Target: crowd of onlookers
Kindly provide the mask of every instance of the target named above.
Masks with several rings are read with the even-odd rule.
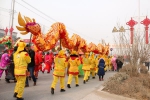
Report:
[[[34,85],[36,85],[36,81],[38,78],[38,73],[40,70],[43,74],[46,70],[48,74],[49,72],[50,74],[51,68],[52,70],[54,66],[53,62],[54,64],[54,55],[52,51],[44,52],[39,51],[35,51],[29,47],[31,46],[27,44],[25,48],[25,49],[28,53],[31,59],[31,61],[28,65],[28,75],[26,79],[26,85],[24,86],[28,87],[29,85],[28,79],[29,80],[31,80],[31,77],[34,83]],[[0,80],[1,78],[1,77],[4,71],[5,71],[5,79],[7,83],[10,83],[10,80],[14,80],[15,83],[16,81],[14,74],[14,66],[13,55],[16,51],[17,50],[17,46],[15,47],[14,48],[13,52],[9,52],[9,50],[7,49],[3,50],[0,54]]]

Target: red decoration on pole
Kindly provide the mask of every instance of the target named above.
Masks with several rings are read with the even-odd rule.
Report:
[[[147,18],[147,15],[146,17],[142,22],[141,20],[141,25],[142,23],[145,27],[145,39],[147,45],[149,43],[148,36],[148,28],[150,27],[148,27],[150,23],[150,19]]]
[[[14,29],[12,27],[12,25],[10,29],[9,28],[10,34],[11,40],[12,38],[12,33]]]
[[[4,30],[5,32],[6,37],[7,36],[8,30],[6,26],[6,29]]]
[[[138,23],[135,21],[131,18],[132,19],[128,22],[126,24],[130,26],[130,43],[133,44],[133,35],[134,25],[136,25]]]

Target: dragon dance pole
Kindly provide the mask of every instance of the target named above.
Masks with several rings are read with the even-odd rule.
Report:
[[[31,46],[31,44],[32,32],[30,35],[29,46]]]
[[[60,50],[62,50],[61,39],[60,40]]]

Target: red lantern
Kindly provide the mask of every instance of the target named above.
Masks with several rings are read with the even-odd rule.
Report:
[[[10,37],[12,38],[12,33],[14,29],[12,27],[9,29],[10,33]]]
[[[6,29],[4,30],[5,32],[6,37],[7,36],[8,30],[6,26]]]
[[[150,19],[147,18],[147,15],[146,17],[142,22],[141,20],[141,25],[142,23],[145,27],[145,33],[146,31],[145,36],[146,43],[147,45],[149,41],[148,38],[148,28],[150,27],[148,27],[150,23]]]
[[[131,33],[130,38],[130,43],[133,44],[133,35],[134,25],[136,25],[138,23],[135,21],[131,18],[132,19],[128,22],[126,24],[130,26],[130,35]]]

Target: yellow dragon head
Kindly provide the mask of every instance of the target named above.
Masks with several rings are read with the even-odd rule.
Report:
[[[32,20],[28,17],[24,16],[24,20],[22,17],[20,13],[18,15],[18,22],[20,26],[16,26],[16,27],[20,32],[23,36],[24,35],[28,34],[28,32],[30,32],[34,35],[39,35],[41,31],[41,29],[40,25],[35,22],[35,19],[32,19]]]

